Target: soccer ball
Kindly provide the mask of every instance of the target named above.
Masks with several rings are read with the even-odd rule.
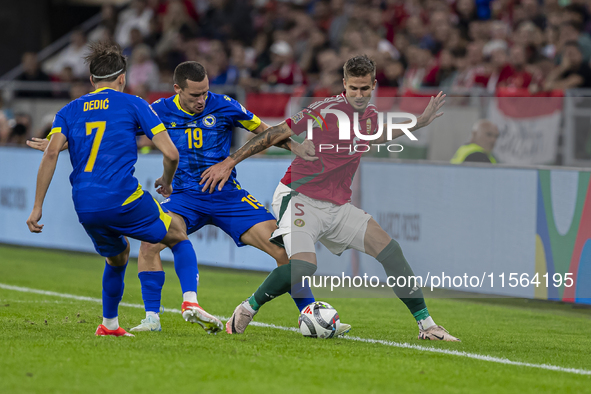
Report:
[[[310,304],[303,309],[298,320],[298,324],[302,335],[306,337],[328,339],[334,337],[340,325],[340,322],[338,312],[329,304],[325,302],[317,301]]]

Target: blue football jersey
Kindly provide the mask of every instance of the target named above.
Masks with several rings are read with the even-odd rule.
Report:
[[[203,186],[199,184],[203,172],[209,167],[222,161],[229,156],[233,127],[241,127],[253,132],[261,123],[260,119],[235,100],[227,96],[208,92],[204,110],[198,114],[193,114],[183,110],[180,104],[178,95],[155,101],[152,106],[166,127],[173,142],[179,151],[180,159],[173,183],[174,191],[192,190],[200,192]],[[222,190],[234,190],[239,187],[236,178],[236,170],[234,169],[230,178]]]
[[[157,134],[166,130],[160,119],[147,103],[139,97],[120,92],[110,88],[101,88],[73,101],[60,110],[55,117],[49,138],[56,133],[61,133],[67,138],[71,162],[73,170],[70,176],[70,181],[73,187],[73,198],[75,207],[78,212],[93,212],[116,208],[135,200],[143,194],[138,181],[133,175],[135,170],[134,166],[137,160],[137,151],[136,134],[140,128],[151,139]]]

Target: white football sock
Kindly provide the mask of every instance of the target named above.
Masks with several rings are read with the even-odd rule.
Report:
[[[159,314],[155,312],[149,311],[147,311],[146,314],[146,318],[148,318],[150,316],[154,317],[155,319],[159,320]]]
[[[188,291],[188,292],[183,293],[183,302],[185,302],[198,303],[197,298],[197,293],[192,291]]]
[[[102,323],[107,329],[111,330],[115,330],[119,328],[118,317],[112,318],[104,318],[103,316],[103,323]]]
[[[420,329],[425,330],[429,329],[431,327],[436,325],[434,321],[431,316],[429,316],[425,319],[419,320],[418,323]]]
[[[253,315],[257,313],[258,312],[254,310],[248,301],[248,300],[244,302],[243,301],[243,305],[250,313],[254,314]]]

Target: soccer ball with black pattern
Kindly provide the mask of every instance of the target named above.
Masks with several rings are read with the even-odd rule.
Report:
[[[298,324],[302,335],[306,337],[328,339],[334,337],[340,325],[340,322],[338,312],[329,304],[325,302],[317,301],[310,304],[303,309],[298,320]]]

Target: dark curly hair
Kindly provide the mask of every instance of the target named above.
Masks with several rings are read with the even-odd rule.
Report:
[[[366,55],[359,55],[353,57],[348,60],[343,67],[344,75],[345,79],[348,79],[350,77],[362,77],[371,74],[372,80],[375,79],[376,73],[376,63],[370,58]]]

